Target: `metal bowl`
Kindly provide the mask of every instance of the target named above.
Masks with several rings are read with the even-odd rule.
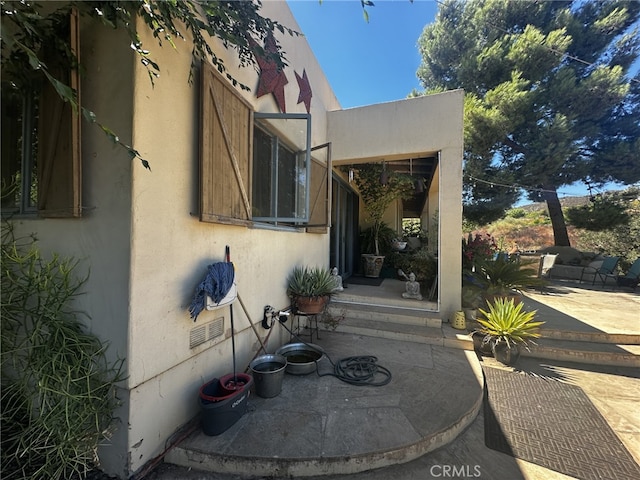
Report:
[[[316,371],[316,361],[320,360],[325,355],[325,351],[319,346],[314,344],[298,343],[291,343],[282,346],[275,351],[276,355],[281,355],[287,359],[287,365],[285,371],[288,373],[298,375],[305,375]]]

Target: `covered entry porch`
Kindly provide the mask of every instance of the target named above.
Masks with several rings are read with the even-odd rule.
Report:
[[[387,170],[413,176],[416,188],[412,198],[394,203],[385,213],[384,221],[401,236],[403,219],[418,219],[429,235],[428,248],[437,260],[437,283],[433,296],[423,303],[421,308],[439,313],[442,319],[449,318],[450,313],[460,308],[461,270],[460,242],[452,239],[461,239],[462,205],[462,167],[463,133],[462,129],[463,91],[455,91],[333,112],[328,112],[328,137],[331,141],[333,173],[331,243],[330,264],[336,267],[347,279],[358,272],[360,250],[359,231],[367,225],[367,217],[355,186],[350,180],[349,166],[367,163],[382,163]]]

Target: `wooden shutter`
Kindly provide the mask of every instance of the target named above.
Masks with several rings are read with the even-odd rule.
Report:
[[[81,208],[81,163],[80,116],[68,102],[64,102],[50,83],[45,81],[41,95],[39,111],[37,172],[38,184],[38,213],[44,217],[80,217],[82,213]],[[46,58],[46,63],[54,77],[66,82],[76,91],[78,104],[80,104],[80,82],[78,69],[55,65],[52,59]],[[79,26],[77,10],[73,8],[70,18],[70,37],[71,47],[79,61]]]
[[[307,229],[307,233],[326,233],[330,218],[330,181],[331,183],[330,170],[331,161],[330,154],[330,144],[326,144],[311,148],[312,152],[322,150],[323,162],[312,157],[311,165],[310,190],[310,211],[309,222]]]
[[[251,107],[208,62],[202,62],[201,98],[200,149],[200,220],[206,222],[240,224],[249,224],[251,219],[251,178],[253,123],[253,113]]]

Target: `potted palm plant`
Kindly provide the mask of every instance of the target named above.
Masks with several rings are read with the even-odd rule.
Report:
[[[292,304],[294,308],[301,312],[313,314],[322,312],[336,288],[336,282],[329,269],[324,267],[295,266],[288,278],[287,293],[292,300]]]
[[[362,252],[364,275],[368,277],[378,277],[384,261],[384,257],[380,251],[380,236],[384,226],[383,217],[389,206],[395,201],[402,198],[408,198],[413,194],[414,184],[411,176],[394,172],[386,167],[385,163],[367,163],[350,167],[354,174],[354,179],[364,205],[365,210],[371,222],[371,246]]]
[[[480,326],[477,330],[483,337],[483,343],[491,345],[494,356],[497,360],[506,365],[515,365],[520,355],[520,346],[528,347],[528,343],[540,337],[539,327],[546,322],[534,321],[537,311],[524,311],[522,303],[516,304],[513,299],[497,298],[492,302],[488,302],[488,310],[478,309],[482,316],[476,320]]]
[[[481,261],[476,264],[476,268],[472,275],[474,284],[479,286],[483,291],[483,296],[486,301],[491,302],[497,298],[512,298],[516,304],[521,301],[521,291],[527,288],[541,286],[545,281],[537,277],[537,269],[524,266],[518,261],[499,256],[494,259]]]

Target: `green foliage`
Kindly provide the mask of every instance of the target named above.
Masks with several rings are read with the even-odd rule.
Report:
[[[425,90],[462,88],[466,91],[464,120],[465,150],[465,181],[464,214],[467,219],[481,224],[494,221],[517,200],[522,187],[528,192],[530,200],[548,200],[557,241],[564,242],[566,231],[561,211],[553,210],[559,187],[581,180],[600,182],[616,180],[629,184],[640,180],[640,165],[637,161],[640,150],[640,106],[637,83],[630,82],[630,67],[640,54],[640,36],[637,31],[640,3],[627,1],[518,2],[514,1],[450,0],[441,4],[436,21],[425,28],[418,42],[422,60],[418,75]]]
[[[624,205],[608,196],[596,196],[589,204],[577,207],[570,208],[566,211],[569,223],[576,227],[591,231],[600,231],[612,229],[618,226],[629,222],[629,216]]]
[[[603,252],[608,255],[620,257],[620,266],[624,272],[636,258],[640,257],[640,188],[631,188],[624,191],[611,193],[614,200],[625,205],[629,221],[614,228],[596,231],[581,230],[575,247],[583,251]]]
[[[496,260],[486,260],[477,264],[476,269],[473,275],[476,285],[480,286],[487,294],[506,294],[512,291],[521,291],[529,287],[539,286],[544,284],[543,280],[537,277],[537,270],[521,265],[518,261],[506,258],[501,254]]]
[[[397,236],[397,232],[384,222],[381,223],[377,231],[378,250],[381,255],[388,255],[392,250],[392,242]],[[376,251],[376,229],[372,226],[362,230],[360,234],[360,246],[362,253],[370,253]]]
[[[426,231],[422,228],[422,224],[420,219],[406,218],[402,220],[403,230],[403,237],[405,238],[414,237],[419,239],[424,240],[428,239],[428,235]]]
[[[328,268],[321,267],[295,266],[287,280],[288,283],[287,292],[290,297],[320,297],[332,295],[336,284],[331,272]]]
[[[354,173],[354,180],[364,204],[364,208],[372,222],[375,254],[380,256],[379,234],[383,225],[382,218],[388,207],[396,200],[410,197],[414,190],[414,184],[411,176],[396,173],[389,169],[382,163],[365,163],[343,168],[346,170],[351,169]],[[380,181],[386,176],[386,181]]]
[[[461,294],[461,302],[463,308],[477,309],[482,303],[482,291],[479,287],[472,284],[463,284]]]
[[[434,255],[426,248],[421,248],[411,253],[403,253],[393,252],[389,253],[385,259],[385,264],[392,266],[395,270],[400,269],[404,271],[407,275],[412,272],[415,274],[417,281],[421,283],[421,288],[425,291],[432,285],[437,273],[437,261]]]
[[[515,203],[521,195],[518,188],[506,188],[502,185],[510,185],[515,183],[515,176],[500,165],[493,165],[493,155],[478,155],[466,150],[464,154],[463,215],[466,221],[480,225],[492,222],[502,217],[505,211]],[[465,118],[465,131],[466,133],[470,124]],[[465,116],[470,111],[465,107]],[[490,136],[482,137],[490,140]],[[481,125],[480,130],[486,129]],[[492,179],[488,181],[482,179]],[[480,136],[484,135],[480,132]]]
[[[122,379],[122,360],[109,365],[105,354],[107,346],[85,330],[80,320],[81,314],[73,309],[73,303],[86,279],[77,279],[75,273],[79,261],[55,256],[49,260],[43,259],[33,239],[15,239],[10,224],[3,224],[2,253],[1,358],[2,386],[1,398],[2,432],[1,441],[2,471],[4,479],[49,478],[66,479],[85,474],[98,464],[97,449],[99,444],[110,437],[114,422],[113,413],[119,402],[115,394],[116,383]]]
[[[539,327],[546,322],[534,321],[537,311],[528,312],[523,310],[524,304],[522,303],[515,304],[513,299],[496,298],[493,303],[488,303],[488,310],[478,309],[484,318],[478,318],[477,320],[480,325],[479,332],[486,336],[490,337],[495,341],[501,341],[505,342],[510,346],[513,344],[522,344],[526,346],[531,339],[540,338]]]
[[[98,121],[95,113],[80,105],[77,93],[62,78],[58,78],[43,57],[44,47],[55,49],[56,59],[63,60],[68,68],[78,68],[78,59],[71,46],[68,34],[60,34],[66,27],[72,7],[77,9],[81,16],[90,17],[97,23],[110,28],[123,30],[128,34],[131,47],[137,54],[152,83],[160,76],[161,68],[141,42],[135,18],[140,16],[161,47],[165,43],[177,49],[175,40],[185,40],[188,31],[193,39],[191,70],[189,76],[190,83],[201,59],[208,59],[233,85],[245,90],[250,89],[231,75],[223,61],[207,41],[214,38],[220,40],[225,49],[235,49],[241,67],[251,66],[257,68],[256,56],[270,59],[280,68],[287,66],[284,53],[274,35],[277,31],[295,36],[299,33],[260,14],[261,2],[234,1],[230,2],[186,0],[172,1],[135,0],[126,2],[57,2],[52,9],[53,2],[2,2],[2,79],[21,90],[36,80],[49,82],[65,102],[69,102],[76,112],[80,109],[85,120],[95,124],[115,143],[126,149],[132,158],[139,158],[146,169],[150,165],[133,147],[123,143],[111,129]],[[276,52],[266,52],[260,44],[268,37],[273,37]]]
[[[522,218],[526,217],[526,213],[523,209],[519,208],[515,208],[508,211],[507,210],[506,216],[509,217],[519,219],[517,218]]]
[[[573,246],[583,252],[601,252],[608,255],[621,257],[620,265],[623,272],[640,254],[640,188],[632,187],[625,190],[608,192],[603,195],[624,207],[629,219],[628,222],[599,232],[582,229],[570,226],[569,231]],[[489,233],[496,238],[504,238],[508,244],[516,243],[524,250],[536,250],[552,245],[551,229],[547,211],[541,206],[532,205],[526,208],[527,213],[523,218],[508,216],[489,224],[480,226],[465,224],[463,230],[467,232],[481,231]],[[571,207],[562,207],[567,209]]]
[[[550,226],[550,220],[546,208],[541,210],[533,210],[522,215],[518,214],[514,216],[508,214],[504,217],[491,223],[491,227],[485,227],[495,235],[499,235],[508,230],[523,230],[529,227],[544,225]],[[524,212],[523,210],[519,210],[520,212]]]

